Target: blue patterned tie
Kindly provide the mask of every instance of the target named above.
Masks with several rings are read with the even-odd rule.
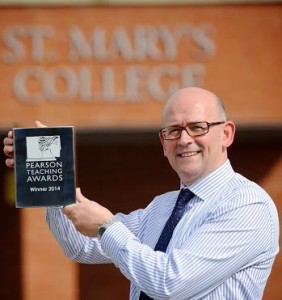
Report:
[[[174,230],[178,223],[182,217],[185,211],[185,207],[188,202],[194,195],[189,189],[182,189],[180,192],[174,208],[167,222],[164,227],[164,228],[154,249],[156,251],[160,251],[165,252],[172,236]],[[140,295],[139,300],[147,300],[152,299],[143,292],[141,291]]]

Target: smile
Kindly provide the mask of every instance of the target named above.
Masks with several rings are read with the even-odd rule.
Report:
[[[182,157],[189,157],[197,155],[200,151],[194,151],[192,152],[185,152],[178,154],[177,155],[177,156]]]

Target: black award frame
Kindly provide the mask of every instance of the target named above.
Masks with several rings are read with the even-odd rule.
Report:
[[[64,206],[76,202],[75,197],[76,175],[75,166],[74,127],[70,126],[62,127],[26,128],[13,128],[14,146],[15,170],[16,202],[16,208],[32,207]]]

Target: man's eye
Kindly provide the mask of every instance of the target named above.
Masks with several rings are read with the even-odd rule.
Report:
[[[168,134],[173,135],[178,134],[180,130],[179,128],[171,128],[168,130]]]
[[[190,125],[189,128],[191,131],[200,131],[204,130],[203,126],[195,124],[196,125]]]

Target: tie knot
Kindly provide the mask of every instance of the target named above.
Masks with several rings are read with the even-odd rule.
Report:
[[[189,190],[190,189],[184,188],[180,191],[176,204],[177,207],[181,207],[185,206],[188,202],[194,195],[194,193]]]

